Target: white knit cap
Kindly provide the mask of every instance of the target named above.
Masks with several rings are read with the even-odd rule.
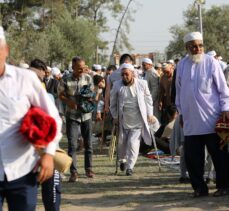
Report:
[[[144,58],[142,61],[143,64],[143,62],[149,64],[153,64],[152,60],[148,58]]]
[[[0,38],[1,40],[5,40],[5,35],[4,30],[2,26],[0,26]]]
[[[186,34],[183,39],[184,43],[186,43],[190,41],[197,40],[203,40],[203,37],[201,33],[199,32],[192,32],[187,34]]]
[[[213,50],[208,52],[207,51],[207,55],[212,56],[210,57],[214,57],[218,54],[215,53],[217,52]]]
[[[123,63],[120,67],[121,72],[123,69],[128,69],[132,71],[134,71],[134,66],[130,64],[126,63]]]
[[[59,68],[55,67],[53,67],[52,70],[52,75],[56,76],[60,74],[61,74],[61,72]]]

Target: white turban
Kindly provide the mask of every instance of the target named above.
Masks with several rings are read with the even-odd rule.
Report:
[[[184,43],[186,43],[190,41],[197,40],[203,40],[203,37],[201,33],[199,32],[192,32],[187,34],[186,34],[183,39]]]
[[[153,64],[152,60],[148,58],[144,58],[142,61],[143,64],[143,62],[149,64]]]
[[[134,71],[134,66],[130,64],[126,63],[123,63],[120,67],[121,72],[123,69],[128,69],[132,71]]]
[[[59,68],[55,67],[53,67],[52,70],[52,75],[57,76],[60,74],[61,74],[61,72]]]
[[[215,51],[213,50],[214,51],[210,51],[206,54],[212,57],[215,57],[217,55]]]
[[[0,26],[0,38],[1,40],[5,40],[5,35],[4,30],[2,26]]]

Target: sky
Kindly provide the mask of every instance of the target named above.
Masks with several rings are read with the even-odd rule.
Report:
[[[169,32],[170,27],[177,24],[181,25],[184,23],[183,18],[183,12],[186,11],[189,6],[194,4],[194,0],[134,0],[129,6],[137,10],[135,14],[133,14],[134,20],[133,22],[130,22],[130,27],[129,40],[135,50],[127,53],[138,53],[142,54],[152,52],[159,52],[163,53],[165,49],[168,45],[170,40],[172,40],[172,36]],[[202,6],[207,9],[211,8],[212,5],[216,5],[218,6],[222,5],[229,4],[229,0],[206,0],[206,3]],[[109,30],[111,31],[101,36],[110,42],[110,48],[108,53],[110,54],[113,43],[115,36],[115,30]],[[118,27],[118,23],[111,19],[109,19],[108,24],[110,28],[114,29]],[[128,0],[122,0],[123,4],[127,5]],[[204,32],[204,25],[203,30]]]

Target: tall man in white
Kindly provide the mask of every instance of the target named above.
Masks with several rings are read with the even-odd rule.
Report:
[[[110,100],[110,111],[115,122],[119,122],[119,132],[118,155],[119,159],[127,161],[126,166],[127,167],[126,174],[128,176],[132,175],[134,166],[137,160],[138,155],[139,151],[140,141],[141,137],[143,137],[145,143],[150,146],[152,141],[149,129],[149,123],[153,123],[155,119],[153,115],[153,109],[152,100],[148,86],[145,80],[138,79],[134,77],[134,67],[130,64],[123,63],[120,68],[122,79],[115,82],[113,87],[111,91]]]
[[[229,195],[227,156],[227,151],[220,150],[220,139],[215,132],[216,121],[217,121],[221,114],[224,120],[229,118],[229,91],[222,71],[218,61],[204,53],[203,40],[202,35],[198,32],[193,32],[188,34],[184,37],[184,41],[188,55],[181,60],[178,65],[176,79],[176,104],[181,117],[185,139],[184,147],[185,153],[185,159],[190,178],[191,183],[194,190],[193,197],[208,196],[208,188],[203,178],[204,170],[204,150],[206,146],[211,157],[216,171],[216,187],[218,190],[212,195],[217,196]]]

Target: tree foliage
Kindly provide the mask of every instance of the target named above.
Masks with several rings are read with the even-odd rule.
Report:
[[[89,64],[93,63],[96,48],[103,50],[107,48],[108,42],[101,39],[100,33],[109,30],[107,23],[107,14],[111,14],[112,17],[118,17],[123,9],[124,7],[120,0],[35,0],[6,0],[5,3],[0,4],[1,16],[1,23],[7,33],[8,42],[10,46],[10,61],[17,64],[22,60],[28,62],[36,57],[46,61],[49,65],[58,64],[64,65],[70,60],[72,56],[79,55],[85,58]],[[127,40],[126,35],[127,31],[123,33],[122,37]],[[123,42],[125,46],[130,47],[129,42]],[[126,23],[128,27],[128,21]]]
[[[205,49],[206,52],[214,50],[226,60],[229,60],[229,42],[228,38],[229,30],[229,5],[224,5],[222,6],[212,6],[209,10],[203,9],[202,11],[203,33]],[[169,44],[167,48],[167,57],[170,58],[177,56],[181,56],[185,54],[185,51],[183,41],[183,36],[187,33],[191,31],[198,31],[197,9],[193,7],[189,7],[184,13],[184,18],[185,22],[183,26],[174,25],[170,28],[170,32],[173,36],[173,40]]]

